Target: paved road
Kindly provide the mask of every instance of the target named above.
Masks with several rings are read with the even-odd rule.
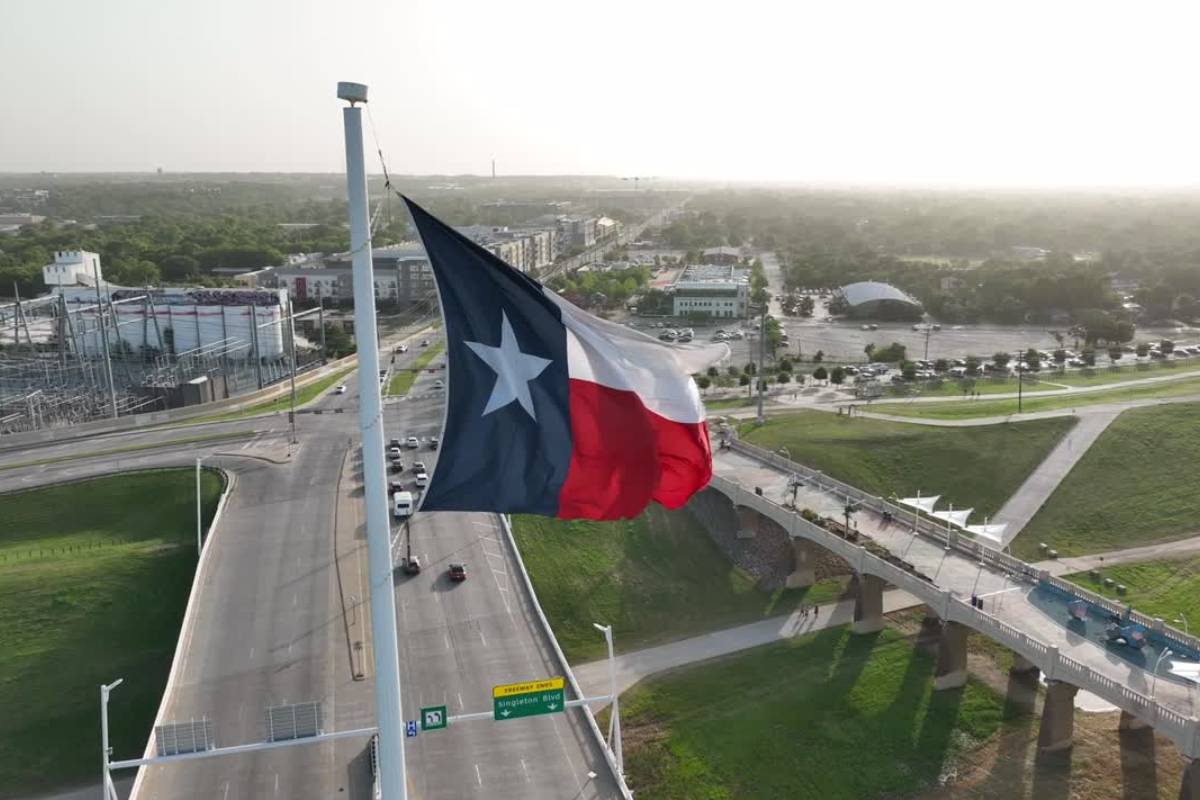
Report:
[[[424,571],[416,577],[399,576],[396,588],[405,717],[415,719],[421,706],[446,705],[450,714],[490,711],[493,685],[563,674],[526,595],[496,515],[455,513],[419,514],[411,526],[412,551],[424,563]],[[563,714],[496,723],[489,720],[458,723],[444,731],[421,734],[408,748],[409,777],[415,798],[606,798],[619,796],[600,751],[585,726],[581,710]],[[442,397],[430,386],[439,374],[419,375],[408,399],[391,402],[384,408],[387,438],[415,435],[425,440],[441,428]],[[419,451],[405,451],[405,471],[394,477],[412,487],[411,463],[419,458],[432,468],[437,454],[424,445]],[[465,561],[469,567],[468,581],[453,585],[445,575],[451,561]],[[398,530],[397,564],[408,544]]]

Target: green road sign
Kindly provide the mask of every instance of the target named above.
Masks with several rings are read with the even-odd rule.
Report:
[[[498,721],[559,712],[564,711],[564,678],[558,677],[544,680],[498,686],[493,688],[494,712],[494,719]]]
[[[424,731],[436,730],[446,728],[448,724],[448,718],[446,706],[429,707],[420,709],[420,719],[421,729]]]

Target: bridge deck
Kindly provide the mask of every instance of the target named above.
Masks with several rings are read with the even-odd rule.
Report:
[[[1067,629],[1063,620],[1055,619],[1033,602],[1034,587],[955,549],[948,550],[939,543],[913,535],[911,517],[887,522],[873,510],[863,509],[854,514],[852,523],[861,535],[868,537],[910,563],[933,581],[937,588],[967,599],[974,593],[984,598],[984,611],[1041,642],[1058,648],[1061,653],[1122,685],[1147,696],[1151,694],[1153,662],[1146,669]],[[751,492],[760,487],[765,500],[780,505],[792,499],[788,473],[749,454],[723,449],[714,454],[714,474],[736,483]],[[841,521],[846,498],[806,482],[796,494],[796,508],[809,508],[826,517]],[[1186,685],[1162,677],[1161,671],[1154,696],[1159,703],[1188,718],[1194,717],[1192,693]]]

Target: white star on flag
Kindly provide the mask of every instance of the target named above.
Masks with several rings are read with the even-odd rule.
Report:
[[[536,421],[536,417],[527,382],[536,378],[551,364],[551,360],[523,353],[520,349],[515,334],[503,309],[500,346],[496,347],[476,342],[464,342],[470,349],[496,373],[496,381],[482,417],[515,401]]]

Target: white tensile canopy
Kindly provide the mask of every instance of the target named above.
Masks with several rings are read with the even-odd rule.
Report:
[[[918,509],[927,513],[931,513],[940,497],[940,494],[926,497],[901,498],[899,502],[904,505]]]
[[[966,527],[967,520],[973,511],[973,509],[957,510],[935,511],[931,512],[931,516],[939,519],[947,521],[956,526],[962,528]]]
[[[973,535],[1003,544],[1003,535],[1007,527],[1005,524],[987,524],[983,525],[966,525],[965,530]]]

